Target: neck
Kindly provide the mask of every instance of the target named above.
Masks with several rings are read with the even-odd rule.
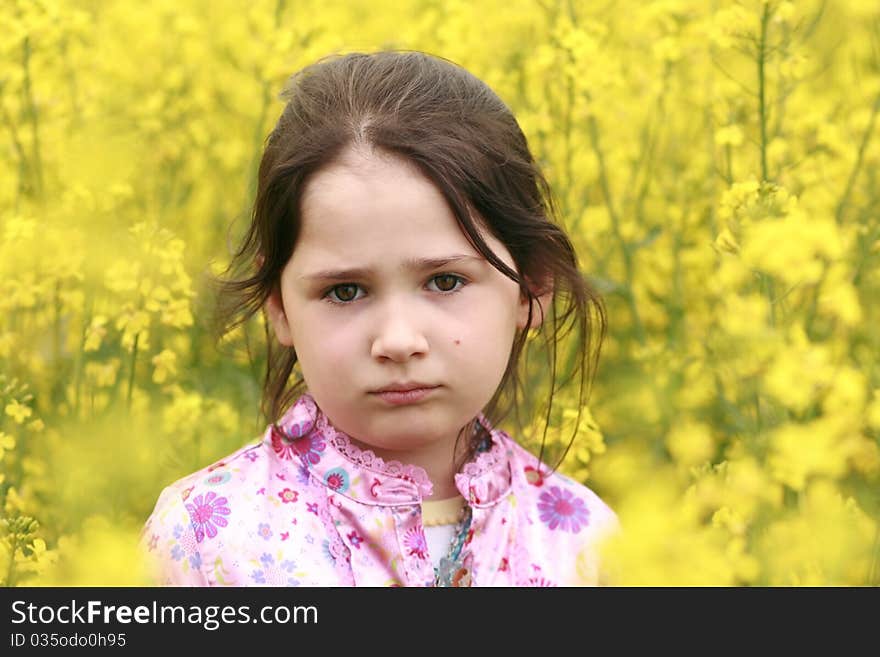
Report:
[[[455,437],[450,442],[443,441],[412,450],[400,451],[377,448],[350,437],[351,441],[361,449],[370,451],[387,462],[391,460],[420,467],[424,469],[433,485],[432,494],[428,499],[439,500],[455,497],[461,494],[455,485],[454,477],[467,457],[469,444],[472,440],[473,424],[469,424],[459,441],[454,461],[452,457]]]

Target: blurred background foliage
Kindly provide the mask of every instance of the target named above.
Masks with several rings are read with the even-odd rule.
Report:
[[[879,582],[880,371],[878,365],[880,265],[880,134],[880,5],[875,1],[698,1],[436,0],[354,1],[215,0],[6,0],[0,7],[0,541],[0,583],[7,585],[134,585],[145,582],[134,547],[162,486],[258,438],[265,425],[258,408],[263,361],[261,317],[214,345],[206,327],[213,303],[204,274],[221,270],[248,221],[260,146],[283,108],[277,96],[290,73],[328,53],[398,47],[424,50],[458,62],[488,83],[514,110],[553,187],[586,273],[605,298],[611,321],[589,407],[578,419],[576,389],[559,392],[548,438],[557,447],[578,436],[561,469],[591,487],[618,512],[624,530],[606,550],[609,581],[616,584],[875,585]],[[545,427],[537,420],[518,437],[533,448]],[[536,381],[531,412],[550,391]]]

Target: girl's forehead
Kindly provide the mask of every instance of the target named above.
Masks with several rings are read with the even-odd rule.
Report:
[[[378,174],[384,177],[395,176],[413,176],[424,177],[419,168],[404,156],[376,149],[367,146],[349,146],[331,161],[312,173],[306,181],[306,190],[316,182],[325,182],[334,178],[350,176],[363,177],[370,177]]]
[[[301,200],[301,205],[304,212],[312,206],[322,206],[352,198],[362,201],[396,190],[399,197],[418,191],[427,200],[443,200],[442,195],[430,180],[426,177],[411,163],[402,158],[388,155],[352,153],[341,157],[313,173],[305,180]]]
[[[325,242],[340,245],[350,244],[351,240],[358,240],[361,246],[378,241],[390,248],[398,243],[437,242],[447,243],[447,247],[468,243],[466,236],[444,196],[431,181],[410,167],[401,165],[397,162],[385,160],[363,168],[340,165],[318,172],[306,184],[300,204],[300,234],[305,242]]]
[[[486,260],[470,241],[440,190],[412,164],[399,157],[352,152],[347,154],[334,164],[318,171],[307,180],[301,201],[299,235],[292,259],[300,272],[335,269],[411,269],[415,261],[465,256],[482,261]],[[486,230],[477,216],[475,224],[490,248],[503,259],[510,260],[503,245]]]

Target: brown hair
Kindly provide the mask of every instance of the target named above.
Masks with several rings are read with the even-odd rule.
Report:
[[[219,338],[261,310],[293,252],[299,232],[300,200],[307,178],[339,157],[348,146],[363,146],[392,154],[413,163],[441,191],[467,239],[495,268],[519,284],[522,293],[530,300],[529,323],[537,299],[531,283],[553,284],[553,301],[540,328],[552,357],[550,364],[550,395],[540,459],[543,455],[556,377],[557,343],[576,324],[578,331],[574,364],[581,373],[578,422],[586,399],[585,375],[594,374],[606,328],[606,315],[601,296],[591,288],[579,270],[573,245],[557,221],[551,190],[529,150],[526,139],[511,111],[484,82],[449,60],[417,51],[390,50],[371,54],[355,53],[326,57],[292,75],[280,98],[287,104],[266,142],[259,169],[251,223],[219,284],[214,328]],[[300,378],[288,385],[298,358],[293,348],[281,347],[271,335],[266,321],[267,360],[261,409],[270,422],[276,423],[288,405],[302,393],[306,383]],[[503,379],[483,412],[494,427],[514,408],[519,426],[520,356],[528,338],[529,328],[517,332]],[[522,277],[497,258],[479,235],[472,213],[507,247]],[[556,313],[561,297],[566,298],[562,313]],[[597,311],[598,327],[593,322],[591,306]],[[552,335],[548,335],[548,319],[552,320]]]

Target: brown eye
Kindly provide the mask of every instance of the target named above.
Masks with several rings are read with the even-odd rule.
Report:
[[[453,290],[460,279],[460,277],[452,275],[438,275],[433,279],[438,282],[438,288],[445,293]]]
[[[454,274],[440,274],[433,277],[431,280],[437,282],[438,289],[441,293],[448,294],[456,293],[469,283],[467,280],[461,276]],[[461,286],[456,287],[457,283],[461,283]]]
[[[330,292],[334,292],[339,300],[345,302],[353,300],[356,294],[357,286],[350,284],[338,285],[331,289]]]

